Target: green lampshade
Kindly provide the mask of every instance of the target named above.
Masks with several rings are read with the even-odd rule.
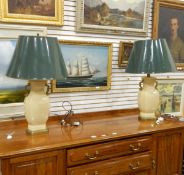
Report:
[[[132,51],[130,55],[128,65],[126,71],[128,73],[136,73],[136,74],[140,73],[144,73],[148,74],[153,73],[158,73],[175,72],[177,71],[176,68],[174,61],[172,57],[166,41],[165,39],[159,39],[153,40],[149,39],[151,40],[145,40],[135,41]]]
[[[14,52],[13,57],[8,70],[7,72],[7,76],[14,78],[32,80],[45,80],[56,79],[61,80],[67,77],[67,72],[64,60],[58,44],[57,38],[53,37],[31,36],[19,36],[16,47]]]

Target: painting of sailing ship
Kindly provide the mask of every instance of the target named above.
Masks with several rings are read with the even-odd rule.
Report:
[[[26,91],[25,90],[25,86],[27,83],[27,81],[10,78],[6,76],[6,73],[10,63],[15,48],[16,42],[16,40],[0,40],[0,80],[0,104],[15,103],[19,102],[23,102],[25,95]]]
[[[130,32],[137,32],[137,33],[141,32],[146,33],[147,29],[148,17],[148,11],[150,4],[148,0],[93,0],[78,0],[77,3],[78,10],[77,19],[78,19],[77,28],[80,32],[80,30],[86,31],[89,30],[95,32],[103,32],[108,31],[108,33],[111,33],[124,34],[125,31]],[[89,29],[94,29],[96,30],[91,30]]]
[[[81,56],[80,60],[77,59],[72,65],[69,61],[68,61],[66,65],[68,76],[68,78],[72,78],[74,79],[79,78],[77,79],[86,78],[92,78],[96,73],[101,72],[98,69],[91,65],[90,65],[88,60],[86,56]]]
[[[98,90],[105,90],[110,88],[111,61],[111,50],[112,48],[111,43],[89,42],[61,41],[60,43],[60,47],[65,63],[67,70],[68,75],[66,80],[62,81],[58,80],[54,82],[52,88],[53,92],[62,92],[75,91]]]

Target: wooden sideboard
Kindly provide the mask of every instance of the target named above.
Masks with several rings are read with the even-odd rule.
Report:
[[[136,109],[128,110],[100,112],[76,115],[81,120],[83,124],[77,127],[61,126],[60,123],[61,118],[51,118],[48,122],[49,133],[30,135],[26,135],[26,128],[27,126],[25,121],[12,121],[0,123],[0,154],[2,175],[121,175],[177,175],[181,174],[183,154],[183,145],[184,123],[176,120],[166,120],[158,125],[153,121],[140,121],[138,118],[138,112]],[[12,138],[7,137],[9,133],[13,133]]]

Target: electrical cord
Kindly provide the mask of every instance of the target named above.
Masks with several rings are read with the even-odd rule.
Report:
[[[74,126],[78,126],[82,123],[75,117],[74,119],[74,113],[72,109],[73,109],[73,107],[71,103],[72,102],[67,101],[63,101],[62,106],[63,108],[66,112],[63,119],[61,120],[61,124],[65,126],[69,126],[67,125]]]

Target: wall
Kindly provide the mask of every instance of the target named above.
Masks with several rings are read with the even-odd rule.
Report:
[[[76,22],[76,0],[64,0],[64,26],[60,27],[47,26],[47,27],[36,26],[38,28],[36,30],[34,26],[22,25],[0,24],[1,31],[3,37],[12,37],[28,30],[32,29],[33,34],[37,30],[45,34],[45,31],[48,36],[57,36],[58,39],[83,41],[91,41],[110,42],[113,44],[112,63],[112,70],[111,89],[107,91],[80,92],[66,93],[56,93],[50,94],[51,105],[50,112],[51,110],[51,115],[56,114],[63,114],[62,102],[67,100],[72,103],[74,112],[77,113],[90,112],[97,111],[112,110],[129,108],[133,108],[137,107],[137,100],[138,84],[141,78],[139,75],[135,75],[129,74],[124,73],[124,69],[118,67],[118,61],[119,41],[132,41],[141,39],[145,39],[141,37],[121,36],[99,34],[81,33],[75,32]],[[13,116],[20,115],[23,111],[23,104],[18,104],[18,106],[13,104],[8,107],[1,105],[0,108],[0,117],[3,118],[9,116]],[[151,38],[152,26],[152,9],[153,5],[151,3],[151,11],[149,15],[148,37],[146,38]],[[172,76],[177,76],[174,74],[166,74],[161,77]],[[22,27],[20,30],[17,28]],[[3,30],[3,25],[5,27]],[[11,30],[14,28],[16,30]],[[182,76],[182,74],[179,75]]]

